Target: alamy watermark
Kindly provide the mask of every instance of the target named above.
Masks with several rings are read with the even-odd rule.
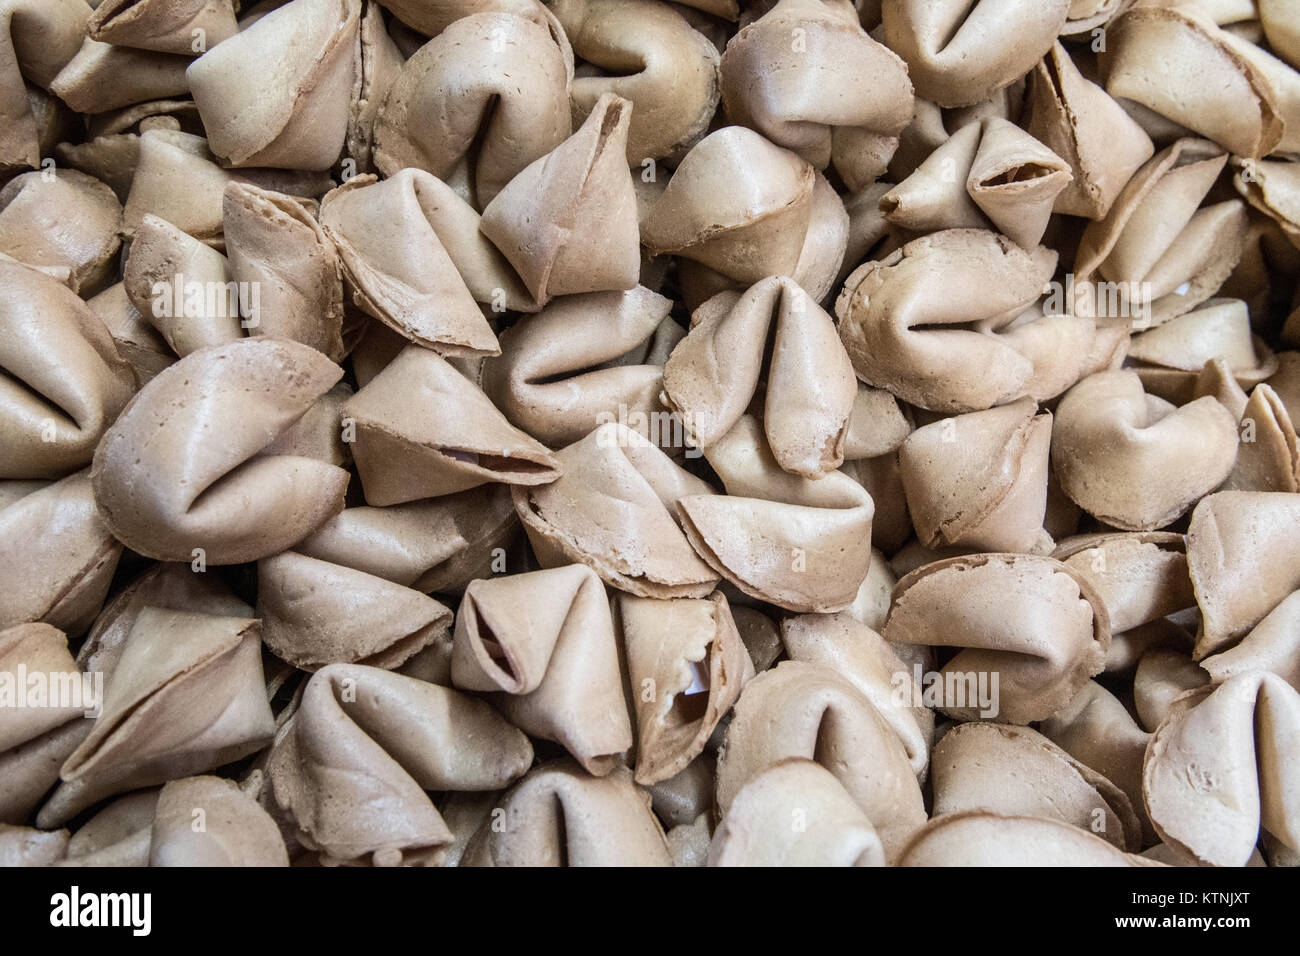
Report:
[[[21,662],[14,671],[0,671],[0,711],[28,709],[80,709],[87,718],[97,718],[102,713],[103,699],[103,672],[64,672],[30,671]]]
[[[924,671],[920,664],[915,664],[911,673],[904,671],[895,672],[891,679],[894,700],[899,706],[953,709],[978,709],[981,719],[992,719],[1000,713],[999,695],[1000,675],[998,671]]]
[[[1073,273],[1067,273],[1064,282],[1050,281],[1044,287],[1043,313],[1048,316],[1070,314],[1106,320],[1126,319],[1133,329],[1144,329],[1150,327],[1153,287],[1151,282],[1114,282],[1101,280],[1077,282]]]
[[[680,414],[667,411],[646,412],[640,409],[630,409],[624,404],[620,404],[616,412],[602,411],[596,415],[597,427],[617,423],[647,439],[651,443],[662,449],[683,449],[685,458],[699,458],[704,452],[692,443],[689,413]],[[599,447],[607,447],[620,441],[615,436],[622,433],[614,430],[598,431],[597,440]]]
[[[260,282],[228,282],[187,280],[184,274],[177,272],[170,281],[158,281],[151,286],[152,310],[154,318],[196,318],[200,317],[239,318],[241,326],[247,330],[260,326]]]
[[[129,928],[135,937],[148,936],[151,932],[152,894],[147,892],[82,892],[79,886],[73,884],[68,892],[54,894],[50,899],[50,926],[58,928],[71,928],[86,927],[95,928],[112,927]]]

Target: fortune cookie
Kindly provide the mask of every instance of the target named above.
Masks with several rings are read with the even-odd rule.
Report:
[[[574,562],[586,564],[612,586],[643,597],[704,597],[712,591],[720,576],[696,553],[684,533],[678,503],[688,496],[697,501],[715,493],[708,484],[685,471],[642,436],[615,422],[598,426],[591,434],[555,454],[561,473],[557,481],[531,488],[517,487],[513,490],[515,506],[535,552],[545,567]]]
[[[560,46],[548,28],[531,19],[509,13],[483,12],[456,19],[406,61],[390,87],[374,123],[374,164],[386,177],[404,168],[415,167],[446,181],[464,183],[463,196],[481,211],[517,173],[559,145],[570,134],[569,87],[572,71],[572,51]]]
[[[704,135],[719,101],[719,52],[673,5],[655,0],[556,0],[547,6],[561,25],[584,67],[574,78],[571,94],[575,120],[584,120],[604,94],[613,93],[633,103],[625,153],[629,166],[642,167],[646,160],[666,159],[675,162]],[[635,60],[639,69],[629,74],[624,67]]]
[[[465,850],[461,866],[672,866],[663,829],[651,811],[648,795],[633,784],[631,771],[620,767],[605,777],[592,777],[568,760],[539,765],[505,795],[499,809],[503,811],[498,824],[495,816],[484,823]]]
[[[805,758],[819,763],[833,775],[862,810],[875,829],[889,859],[895,858],[909,835],[925,822],[926,815],[919,786],[902,743],[872,704],[851,682],[823,665],[790,660],[751,680],[739,699],[718,763],[717,800],[725,819],[746,786],[760,774],[789,758]]]
[[[1085,511],[1110,525],[1130,531],[1149,531],[1167,526],[1231,474],[1237,451],[1237,432],[1231,413],[1214,399],[1205,396],[1178,407],[1162,399],[1145,393],[1139,376],[1131,370],[1098,372],[1074,386],[1057,406],[1052,445],[1052,460],[1063,491]]]
[[[851,191],[867,186],[884,172],[898,144],[898,136],[911,120],[914,102],[906,64],[894,52],[870,37],[857,21],[857,13],[815,0],[780,0],[769,12],[743,27],[728,43],[721,62],[722,97],[728,116],[735,122],[755,128],[778,145],[794,151],[821,170],[833,163]]]
[[[1048,557],[1005,554],[985,554],[944,559],[924,566],[901,578],[895,588],[893,608],[882,634],[887,641],[962,648],[939,670],[940,711],[962,720],[997,718],[1016,725],[1049,718],[1068,702],[1089,678],[1103,670],[1111,632],[1105,605],[1086,577],[1067,565]]]
[[[98,446],[91,472],[96,506],[112,533],[135,550],[158,559],[228,564],[254,560],[287,549],[341,510],[349,473],[332,464],[294,455],[259,455],[337,381],[342,371],[317,351],[299,343],[263,336],[195,351],[158,375],[135,397]],[[211,429],[209,440],[195,442],[195,432]]]
[[[529,733],[562,744],[586,772],[600,777],[610,772],[633,743],[618,643],[605,589],[591,568],[578,564],[474,582],[467,587],[456,623],[451,662],[451,680],[457,687],[478,692],[495,692],[492,701],[511,721]]]
[[[299,828],[299,839],[329,862],[358,865],[427,865],[436,862],[439,848],[451,841],[451,835],[425,790],[497,790],[523,774],[533,760],[530,741],[485,703],[445,687],[362,665],[332,664],[316,672],[307,684],[300,707],[276,738],[267,767],[275,801]]]
[[[1300,694],[1279,677],[1264,671],[1235,676],[1217,687],[1191,691],[1179,698],[1154,734],[1148,748],[1143,773],[1145,799],[1152,822],[1163,840],[1206,865],[1245,866],[1258,840],[1261,826],[1293,850],[1300,839],[1300,781],[1289,752],[1300,732]]]

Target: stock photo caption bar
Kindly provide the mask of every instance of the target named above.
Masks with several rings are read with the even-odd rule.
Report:
[[[1098,917],[1117,927],[1214,930],[1249,926],[1251,897],[1237,882],[1169,882],[1178,871],[1300,866],[1300,0],[0,0],[0,867],[1104,867],[1141,869]],[[150,935],[160,900],[102,892],[86,870],[61,876],[36,922]]]

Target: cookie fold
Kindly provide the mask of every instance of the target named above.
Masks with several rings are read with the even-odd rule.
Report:
[[[1006,554],[982,554],[939,560],[908,573],[895,586],[894,603],[882,635],[890,642],[961,648],[928,682],[938,710],[959,720],[996,719],[1021,725],[1050,717],[1073,697],[1089,678],[1103,670],[1111,633],[1105,605],[1086,578],[1069,566],[1048,557]]]
[[[425,865],[436,863],[440,848],[451,842],[451,833],[425,791],[479,791],[500,789],[523,774],[533,760],[529,740],[484,702],[445,687],[363,665],[334,664],[315,672],[304,690],[300,707],[275,740],[267,765],[274,801],[297,827],[299,839],[325,861],[344,864]]]
[[[676,503],[688,496],[700,497],[714,494],[709,485],[684,470],[641,436],[618,423],[602,424],[585,438],[554,454],[562,472],[558,480],[535,488],[513,488],[515,506],[533,548],[544,567],[575,562],[588,565],[609,585],[642,597],[704,597],[712,591],[720,576],[696,554],[682,529]]]
[[[707,451],[724,438],[753,402],[762,396],[764,433],[772,453],[783,470],[815,480],[833,472],[844,460],[849,418],[858,394],[852,365],[836,333],[832,318],[791,279],[773,276],[756,283],[741,295],[720,293],[695,311],[690,332],[674,349],[663,369],[664,396],[669,407],[681,417],[693,443]]]
[[[623,667],[608,598],[597,574],[581,564],[474,581],[466,588],[457,619],[451,659],[451,681],[459,688],[493,694],[489,699],[511,722],[529,734],[562,744],[586,772],[600,777],[610,772],[634,743],[624,688]]]
[[[332,464],[294,455],[261,454],[266,447],[287,430],[338,380],[343,371],[315,350],[298,343],[264,336],[195,351],[158,375],[135,398],[99,444],[91,471],[96,504],[107,526],[129,548],[157,559],[227,564],[251,561],[286,549],[341,511],[349,473]]]
[[[186,70],[186,76],[214,152],[236,167],[264,166],[306,170],[326,170],[338,160],[344,146],[355,74],[361,10],[360,0],[301,0],[271,11],[228,40],[211,47]]]
[[[434,351],[409,344],[383,371],[343,405],[344,421],[355,423],[353,450],[368,504],[382,506],[458,492],[491,481],[525,485],[547,484],[559,477],[560,467],[547,448],[510,425],[482,391]]]

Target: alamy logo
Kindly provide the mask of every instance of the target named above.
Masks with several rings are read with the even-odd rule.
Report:
[[[943,708],[965,709],[978,708],[981,719],[989,719],[997,716],[1000,710],[999,695],[1000,673],[996,671],[923,671],[921,664],[914,664],[911,675],[905,671],[897,671],[891,679],[894,700],[899,706],[930,709]]]
[[[73,885],[68,893],[59,893],[51,896],[50,926],[71,928],[82,927],[130,927],[134,936],[148,936],[151,931],[151,893],[81,893],[78,886]]]
[[[241,327],[248,329],[260,326],[260,282],[226,282],[187,280],[183,273],[175,273],[171,282],[159,281],[151,285],[152,311],[155,318],[190,318],[207,317],[241,318]]]
[[[704,452],[689,440],[693,429],[693,421],[689,412],[679,413],[664,411],[647,412],[640,409],[629,409],[626,404],[620,404],[616,412],[602,411],[596,415],[597,426],[616,423],[648,440],[652,444],[662,449],[684,449],[684,457],[691,459],[700,457]],[[605,430],[597,433],[597,445],[603,448],[620,444],[622,432]]]
[[[25,664],[19,663],[14,671],[0,671],[0,711],[11,709],[80,709],[86,717],[94,718],[101,715],[103,703],[103,673],[98,671],[84,673],[76,671],[64,672],[28,671]]]
[[[1042,302],[1043,314],[1049,316],[1068,314],[1090,317],[1107,324],[1123,319],[1135,330],[1149,329],[1152,319],[1151,303],[1154,297],[1153,285],[1149,282],[1076,281],[1074,274],[1070,273],[1065,276],[1064,283],[1053,281],[1047,283],[1044,289],[1045,298]]]

